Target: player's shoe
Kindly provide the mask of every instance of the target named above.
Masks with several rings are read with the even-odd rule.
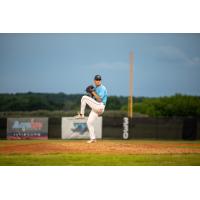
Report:
[[[87,141],[87,143],[96,143],[96,140],[94,139],[90,139],[92,140]]]
[[[79,114],[73,117],[76,119],[84,119],[86,117],[82,114],[78,113]]]

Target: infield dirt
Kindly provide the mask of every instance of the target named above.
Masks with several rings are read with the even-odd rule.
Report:
[[[142,140],[130,140],[126,141],[118,140],[99,140],[95,143],[87,144],[85,140],[51,140],[43,141],[35,140],[29,141],[25,140],[21,141],[6,140],[4,141],[0,141],[0,154],[8,155],[11,154],[46,154],[67,153],[90,154],[117,154],[115,155],[122,154],[130,155],[141,154],[200,154],[200,141],[162,141],[148,140],[150,141]]]

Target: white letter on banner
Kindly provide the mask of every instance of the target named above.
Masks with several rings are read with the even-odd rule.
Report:
[[[128,129],[129,120],[128,117],[124,117],[123,120],[124,120],[123,125],[123,139],[128,139],[129,136]]]

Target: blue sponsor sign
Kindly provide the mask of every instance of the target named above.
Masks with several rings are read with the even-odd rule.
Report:
[[[7,139],[48,139],[48,118],[8,118],[7,123]]]

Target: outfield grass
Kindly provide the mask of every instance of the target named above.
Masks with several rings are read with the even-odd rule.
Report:
[[[39,155],[22,155],[13,154],[9,155],[0,155],[0,166],[200,166],[200,154],[183,154],[177,155],[179,154],[167,155],[108,155],[86,154],[61,154]]]

